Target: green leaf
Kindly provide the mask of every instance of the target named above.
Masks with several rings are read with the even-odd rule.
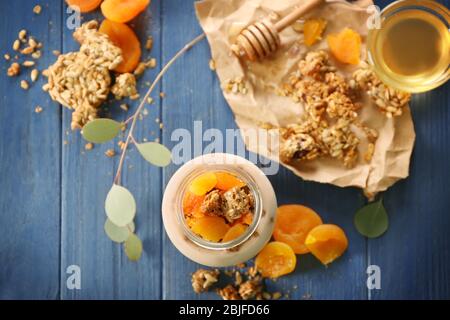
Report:
[[[132,233],[125,242],[124,246],[125,252],[130,261],[138,261],[141,256],[143,248],[141,240],[137,236],[136,234]]]
[[[105,210],[107,215],[109,219],[114,224],[119,227],[124,227],[132,222],[134,218],[136,211],[136,203],[134,198],[130,191],[123,187],[118,185],[114,184],[108,194],[106,198],[105,205]]]
[[[134,232],[135,227],[133,222],[124,227],[120,227],[116,225],[108,219],[106,219],[104,226],[104,228],[105,232],[110,239],[115,242],[120,243],[121,243],[127,240],[130,235],[130,234]]]
[[[102,119],[96,119],[89,122],[83,127],[82,132],[84,139],[90,142],[95,143],[103,143],[108,141],[114,138],[118,135],[121,130],[122,124],[116,121],[109,119],[104,118]]]
[[[171,151],[167,148],[161,144],[154,142],[146,142],[148,143],[136,144],[138,150],[145,159],[150,163],[156,166],[164,167],[170,164],[171,160]]]
[[[382,200],[369,204],[362,208],[357,211],[354,218],[354,222],[355,226],[359,233],[369,238],[375,238],[380,236],[388,229],[389,221],[387,213],[383,205]]]

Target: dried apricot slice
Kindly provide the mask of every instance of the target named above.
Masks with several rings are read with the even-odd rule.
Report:
[[[94,10],[99,6],[102,1],[103,0],[66,0],[66,2],[69,6],[73,8],[77,7],[79,9],[81,13],[84,13],[89,12]]]
[[[283,275],[290,273],[295,270],[296,264],[296,256],[294,252],[290,246],[284,243],[275,241],[267,244],[257,256],[255,262],[256,267],[261,273],[265,277],[276,278]]]
[[[225,172],[216,172],[215,174],[217,178],[217,183],[215,187],[220,190],[226,191],[234,187],[238,186],[240,187],[245,186],[245,183],[233,175],[229,173]]]
[[[327,40],[329,48],[331,52],[337,60],[343,63],[352,64],[359,64],[360,59],[361,43],[361,37],[358,33],[353,30],[349,28],[344,28],[340,33],[328,35]]]
[[[109,20],[105,19],[100,26],[99,31],[103,33],[108,35],[111,41],[122,50],[123,61],[118,66],[114,71],[121,73],[131,72],[135,69],[139,62],[141,57],[141,46],[139,41],[135,33],[128,25],[121,23],[114,22]]]
[[[322,224],[312,229],[309,233],[305,241],[305,244],[312,254],[317,258],[324,264],[326,265],[330,263],[342,255],[348,246],[348,241],[346,236],[343,230],[339,227],[335,225],[329,224]]]
[[[237,224],[236,224],[229,229],[222,240],[222,242],[226,242],[231,241],[238,238],[239,237],[243,234],[244,234],[247,228],[248,227],[240,223],[239,223]]]
[[[303,28],[304,37],[304,41],[305,45],[310,46],[311,46],[321,39],[322,34],[327,24],[327,21],[323,19],[319,18],[317,19],[309,19],[305,21]]]
[[[230,227],[226,224],[224,219],[216,216],[207,216],[198,218],[193,221],[191,227],[192,231],[199,235],[204,239],[213,242],[218,242],[223,239],[225,235],[228,231]]]
[[[216,175],[212,172],[209,172],[202,174],[194,179],[191,183],[189,187],[189,191],[194,194],[199,196],[204,195],[215,187],[217,183],[217,179]]]
[[[205,197],[204,195],[202,196],[198,196],[188,191],[184,194],[183,201],[183,211],[185,215],[188,215],[199,209]]]
[[[146,9],[149,4],[150,4],[150,0],[104,0],[101,6],[101,9],[104,16],[108,19],[115,22],[124,23],[130,21]]]
[[[319,225],[322,224],[322,220],[318,214],[310,208],[300,205],[290,204],[292,205],[286,205],[280,206],[277,210],[275,225],[273,235],[275,240],[286,243],[293,249],[296,254],[304,254],[310,252],[304,243],[306,238],[310,230]]]

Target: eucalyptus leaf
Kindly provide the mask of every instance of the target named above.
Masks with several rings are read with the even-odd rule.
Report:
[[[119,227],[124,227],[132,222],[134,218],[136,211],[136,203],[134,198],[130,191],[124,187],[114,184],[110,190],[106,198],[105,205],[105,210],[108,217],[110,221],[114,224]]]
[[[359,233],[369,238],[375,238],[381,236],[388,229],[389,223],[389,219],[386,211],[383,205],[382,200],[369,204],[358,210],[354,218],[354,222],[355,226]]]
[[[89,122],[83,127],[82,132],[84,139],[90,142],[95,143],[103,143],[113,139],[118,135],[121,130],[122,124],[118,122],[111,119],[102,118],[100,119],[95,119]]]
[[[136,234],[132,233],[131,233],[127,240],[125,241],[124,246],[125,252],[130,261],[138,261],[141,256],[143,248],[142,242]]]
[[[126,226],[122,227],[120,227],[116,225],[108,219],[106,219],[104,226],[104,228],[105,232],[110,239],[115,242],[120,243],[121,243],[127,240],[131,233],[133,233],[135,228],[134,223],[132,222]]]
[[[138,150],[144,158],[146,160],[150,163],[156,166],[164,167],[170,164],[171,160],[171,151],[163,145],[155,142],[146,142],[148,143],[136,144]]]

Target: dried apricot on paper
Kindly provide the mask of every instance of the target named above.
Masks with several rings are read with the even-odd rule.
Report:
[[[215,174],[211,172],[207,172],[207,173],[202,174],[194,179],[191,183],[189,187],[189,191],[194,194],[199,196],[204,195],[215,187],[217,183],[217,178]]]
[[[192,223],[191,229],[195,233],[200,236],[204,239],[213,242],[219,242],[225,235],[229,231],[229,226],[226,224],[224,219],[216,216],[206,216],[204,217],[195,219]]]
[[[339,227],[335,225],[329,224],[322,224],[312,229],[309,233],[305,241],[305,244],[312,254],[321,261],[325,265],[329,264],[342,255],[348,246],[348,240],[343,230]]]
[[[255,266],[261,273],[264,277],[275,278],[279,277],[286,274],[290,273],[295,270],[296,264],[296,256],[294,252],[290,246],[284,243],[275,241],[267,244],[258,255],[255,260]]]
[[[315,227],[323,223],[319,215],[311,209],[305,206],[292,204],[293,205],[286,205],[280,206],[277,210],[275,225],[273,235],[275,240],[286,243],[293,249],[296,254],[304,254],[309,252],[309,250],[304,243],[309,232]]]
[[[229,173],[225,172],[216,172],[217,182],[216,188],[220,190],[226,191],[236,186],[241,187],[245,186],[245,183],[233,175]]]
[[[150,0],[104,0],[101,6],[101,9],[104,16],[108,19],[115,22],[124,23],[130,21],[146,9],[149,4],[150,4]]]
[[[304,37],[304,41],[305,45],[310,46],[314,44],[318,41],[322,39],[322,34],[327,24],[327,21],[321,18],[317,18],[319,19],[309,19],[305,21],[303,28]]]
[[[353,30],[349,28],[344,28],[340,33],[328,35],[327,40],[329,48],[331,52],[337,60],[343,63],[350,64],[359,64],[360,59],[361,43],[361,37],[358,33]]]
[[[102,0],[66,0],[66,3],[71,7],[77,9],[79,9],[81,13],[84,13],[89,12],[94,10],[101,4]]]
[[[122,73],[132,72],[137,66],[140,60],[141,56],[141,46],[139,41],[135,33],[128,25],[121,23],[114,22],[109,20],[105,19],[100,26],[99,31],[103,33],[108,35],[109,39],[118,47],[122,50],[123,61],[114,71]]]
[[[239,223],[237,224],[236,224],[229,229],[222,240],[222,242],[226,242],[231,241],[238,238],[239,237],[243,234],[244,234],[247,228],[248,227],[244,225]]]

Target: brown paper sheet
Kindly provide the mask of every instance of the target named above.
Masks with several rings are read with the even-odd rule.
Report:
[[[249,91],[246,95],[223,92],[232,110],[247,147],[250,151],[262,153],[277,161],[279,159],[268,149],[273,149],[262,142],[254,143],[246,137],[248,132],[256,130],[261,123],[269,123],[275,126],[281,126],[297,122],[303,109],[289,98],[277,95],[276,91],[308,50],[327,49],[326,41],[321,41],[310,49],[303,45],[296,45],[301,35],[289,27],[280,33],[282,44],[274,56],[261,62],[253,62],[241,61],[230,53],[230,46],[242,28],[253,22],[268,16],[272,11],[282,17],[288,14],[301,0],[204,0],[196,3],[197,16],[210,44],[212,57],[215,61],[217,74],[221,82],[241,76],[245,78]],[[302,163],[294,167],[283,164],[303,179],[332,184],[342,187],[353,186],[359,187],[372,194],[385,190],[397,181],[408,176],[410,159],[415,139],[415,134],[409,107],[406,107],[402,116],[389,119],[379,112],[368,98],[364,96],[364,105],[359,118],[368,126],[377,129],[380,135],[376,144],[374,155],[370,164],[365,163],[361,155],[356,166],[348,170],[339,161],[325,158]],[[326,4],[304,17],[321,17],[328,21],[324,36],[330,33],[338,32],[345,27],[350,27],[361,35],[364,43],[367,33],[366,21],[370,14],[365,11],[366,6],[373,3],[369,0],[363,0],[352,4],[338,0]],[[343,74],[348,76],[354,71],[355,67],[341,65],[339,69]],[[362,140],[360,144],[360,154],[364,155],[365,146]],[[362,52],[366,52],[364,44]],[[296,55],[293,50],[300,51]]]

